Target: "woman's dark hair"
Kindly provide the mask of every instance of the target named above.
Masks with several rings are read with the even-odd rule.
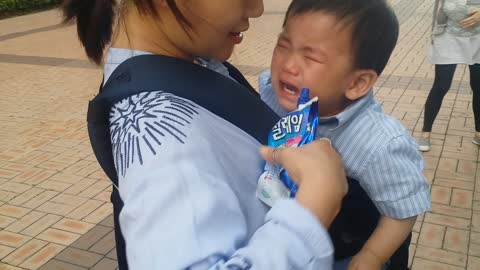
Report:
[[[374,69],[379,76],[385,67],[397,42],[399,33],[399,23],[395,14],[385,0],[293,0],[288,9],[284,24],[292,17],[310,12],[325,12],[333,15],[350,25],[352,30],[352,44],[355,66],[362,69]]]
[[[115,0],[65,0],[62,7],[64,16],[64,23],[76,21],[78,36],[85,50],[88,57],[97,64],[101,63],[105,46],[109,44],[112,38],[113,28],[116,15],[115,13],[117,4]],[[155,0],[121,0],[124,1],[131,1],[141,14],[158,17],[155,5]],[[180,11],[174,0],[165,0],[178,21],[184,26],[190,26],[190,24]]]

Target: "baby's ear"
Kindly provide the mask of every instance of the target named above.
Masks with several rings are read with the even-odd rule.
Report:
[[[360,70],[354,71],[351,83],[345,94],[349,100],[356,100],[366,95],[373,86],[378,79],[378,75],[374,70],[368,69],[364,69]]]

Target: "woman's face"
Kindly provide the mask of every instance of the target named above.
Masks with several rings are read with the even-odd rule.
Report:
[[[259,17],[263,12],[263,0],[178,0],[176,2],[180,11],[189,22],[192,27],[178,25],[175,27],[164,27],[164,31],[169,31],[169,37],[176,47],[188,55],[210,59],[225,60],[229,58],[233,52],[234,46],[242,42],[243,34],[249,27],[249,19]]]

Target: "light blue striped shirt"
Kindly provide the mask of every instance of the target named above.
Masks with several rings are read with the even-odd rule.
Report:
[[[325,137],[330,139],[342,158],[348,176],[359,181],[382,215],[397,219],[402,219],[418,215],[430,209],[430,203],[429,186],[423,174],[424,162],[422,157],[418,150],[418,145],[405,128],[396,120],[382,111],[380,104],[375,101],[372,90],[367,95],[342,112],[334,116],[320,119],[318,137]],[[287,114],[279,105],[271,85],[270,72],[266,71],[259,76],[259,87],[262,100],[281,116]]]

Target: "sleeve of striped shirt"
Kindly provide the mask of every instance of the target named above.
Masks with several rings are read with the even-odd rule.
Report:
[[[361,184],[377,207],[380,213],[385,216],[396,219],[404,219],[418,215],[430,209],[430,201],[429,186],[423,173],[424,163],[423,158],[419,152],[416,144],[410,136],[398,136],[385,143],[374,155],[366,167],[365,166]]]

